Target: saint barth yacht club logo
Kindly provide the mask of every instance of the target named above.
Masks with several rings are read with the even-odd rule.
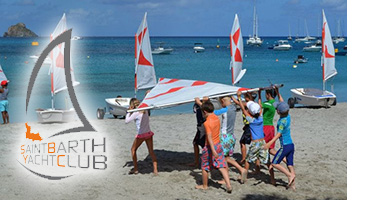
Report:
[[[93,128],[83,113],[76,97],[72,81],[70,62],[71,28],[61,34],[51,41],[41,54],[34,67],[29,81],[26,99],[26,112],[27,112],[32,90],[39,71],[46,57],[56,46],[60,47],[64,42],[64,59],[63,57],[66,84],[68,93],[74,109],[83,126],[67,129],[53,134],[51,129],[42,130],[42,127],[37,127],[29,125],[25,122],[25,139],[20,146],[20,153],[17,161],[26,169],[30,172],[40,177],[51,180],[59,180],[70,177],[78,173],[84,172],[88,169],[101,170],[107,169],[106,139]]]

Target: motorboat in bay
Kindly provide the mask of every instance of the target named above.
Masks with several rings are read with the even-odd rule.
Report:
[[[194,43],[194,45],[193,49],[195,53],[198,53],[206,51],[205,50],[205,48],[204,48],[202,43]]]
[[[291,49],[292,47],[287,40],[278,40],[277,44],[275,45],[274,45],[273,49],[279,51],[287,51]]]
[[[158,46],[159,45],[157,48],[153,49],[152,53],[153,55],[164,54],[169,54],[174,51],[173,50],[172,48],[164,48],[164,44],[166,43],[163,42],[158,42]]]

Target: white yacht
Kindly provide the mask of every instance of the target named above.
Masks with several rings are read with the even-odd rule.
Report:
[[[288,42],[287,40],[279,40],[277,44],[273,47],[274,50],[283,51],[287,51],[291,49],[292,47]]]
[[[303,51],[308,52],[320,52],[322,48],[322,44],[320,40],[319,40],[315,43],[310,45],[303,48]]]
[[[260,46],[262,45],[263,41],[259,36],[258,38],[258,21],[256,13],[256,8],[254,5],[254,12],[253,29],[253,36],[249,36],[249,38],[246,42],[247,45]]]
[[[204,48],[202,43],[194,43],[194,47],[193,48],[195,53],[204,52],[205,50],[205,48]]]

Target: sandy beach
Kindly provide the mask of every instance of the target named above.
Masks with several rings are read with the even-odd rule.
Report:
[[[186,164],[193,162],[194,155],[192,146],[192,142],[196,129],[196,120],[194,114],[151,116],[151,128],[154,133],[154,146],[158,161],[159,176],[152,175],[152,164],[146,146],[143,144],[138,151],[139,168],[140,174],[134,175],[127,175],[132,167],[130,149],[136,132],[134,123],[127,124],[121,119],[91,120],[92,125],[100,131],[104,131],[107,138],[108,151],[108,168],[105,170],[82,173],[59,181],[52,181],[44,179],[26,171],[17,161],[14,155],[19,153],[18,140],[25,130],[23,122],[0,126],[1,139],[0,144],[0,174],[1,186],[0,199],[283,199],[347,199],[347,103],[341,103],[328,109],[320,108],[295,108],[290,111],[292,122],[291,131],[296,150],[294,159],[296,174],[296,191],[286,190],[287,178],[277,170],[275,174],[277,186],[272,186],[269,182],[269,176],[266,168],[261,168],[261,174],[257,175],[250,174],[246,183],[242,185],[235,180],[239,172],[231,167],[230,176],[233,189],[232,195],[225,192],[225,187],[216,183],[221,177],[218,171],[212,172],[208,191],[195,190],[195,185],[201,182],[201,170],[190,167]],[[242,133],[241,114],[237,113],[235,136],[238,140]],[[45,128],[62,128],[62,124],[53,124],[51,125],[41,125]],[[240,150],[237,142],[234,156],[238,161],[240,157]],[[279,148],[278,140],[275,148]],[[33,121],[30,125],[36,125]]]

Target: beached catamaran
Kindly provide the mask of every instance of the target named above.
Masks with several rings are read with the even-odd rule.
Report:
[[[336,97],[333,93],[326,90],[326,84],[327,80],[333,77],[338,73],[335,67],[335,55],[333,43],[329,27],[326,18],[325,14],[323,9],[322,13],[323,15],[322,43],[322,53],[321,62],[322,68],[323,86],[323,90],[311,88],[301,88],[291,89],[293,97],[288,99],[288,104],[293,108],[295,103],[300,104],[311,106],[323,106],[328,107],[336,104]]]
[[[149,34],[148,26],[147,21],[147,13],[145,13],[144,17],[141,23],[135,36],[135,85],[134,83],[135,96],[136,98],[137,91],[141,89],[148,89],[154,87],[157,83],[154,67]],[[124,98],[111,98],[105,99],[107,106],[108,112],[116,118],[119,116],[125,116],[128,108],[129,108],[129,103],[131,98]],[[97,110],[97,119],[103,119],[105,111],[102,107]]]
[[[232,74],[232,85],[234,85],[238,83],[246,72],[246,69],[242,69],[243,61],[243,39],[239,22],[237,14],[236,13],[234,20],[231,32],[230,38],[230,42],[231,58],[230,67]]]
[[[71,121],[75,119],[75,112],[74,108],[66,109],[68,110],[58,109],[55,108],[55,103],[54,96],[58,93],[67,89],[65,74],[64,61],[64,51],[65,43],[62,43],[56,47],[50,52],[51,64],[49,72],[51,79],[51,103],[52,107],[48,109],[38,109],[36,110],[39,122],[43,123],[62,122],[66,122]],[[67,30],[67,26],[65,12],[50,37],[51,41],[61,34]],[[71,64],[71,74],[73,86],[79,85],[79,82],[75,81],[73,68]]]

